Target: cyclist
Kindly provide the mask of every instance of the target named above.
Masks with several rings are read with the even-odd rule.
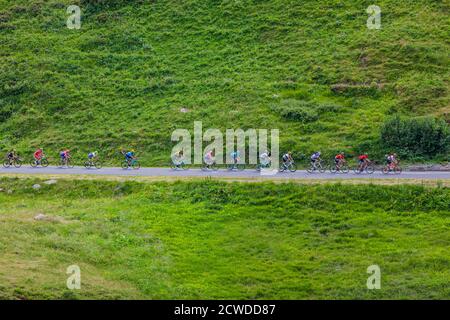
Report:
[[[88,159],[91,161],[93,161],[97,159],[98,155],[98,151],[96,151],[88,153]]]
[[[267,150],[261,154],[260,157],[260,161],[261,165],[266,166],[268,166],[271,162],[271,152],[268,152]]]
[[[184,158],[184,152],[185,151],[181,150],[172,155],[172,160],[173,164],[178,167],[179,166],[184,163],[185,159]]]
[[[292,154],[290,150],[289,152],[283,155],[282,157],[283,165],[285,165],[291,162],[293,162]]]
[[[38,162],[43,158],[43,150],[40,148],[38,148],[34,153],[33,155],[34,159]]]
[[[365,168],[369,163],[370,161],[367,154],[362,154],[358,156],[359,163],[358,167],[361,171],[365,169]]]
[[[341,166],[346,162],[344,153],[342,152],[338,153],[335,157],[335,162],[336,168],[340,169]]]
[[[135,151],[133,148],[132,150],[127,152],[123,152],[124,156],[125,156],[125,160],[129,163],[134,159],[136,159],[135,152]]]
[[[41,161],[44,156],[43,151],[41,148],[38,148],[34,153],[33,155],[35,162],[36,165],[40,164]]]
[[[386,163],[388,168],[391,169],[395,168],[398,165],[397,154],[391,152],[387,155],[386,156]]]
[[[7,159],[11,162],[15,159],[17,158],[16,150],[14,149],[10,151],[7,154]]]
[[[392,165],[390,164],[393,163],[394,159],[394,156],[392,152],[390,153],[386,155],[385,154],[385,158],[387,166],[388,166]]]
[[[66,149],[60,152],[60,156],[61,160],[65,163],[67,163],[67,162],[70,157],[70,150],[68,149]]]
[[[320,155],[321,157],[321,152],[317,151],[318,152],[313,153],[310,158],[311,162],[311,165],[314,170],[318,169],[316,168],[316,164],[321,160]]]
[[[213,150],[211,150],[205,154],[204,157],[204,161],[207,166],[211,165],[215,163],[215,151]]]
[[[239,151],[234,151],[230,154],[232,161],[233,159],[233,163],[235,164],[239,161],[239,157],[240,155]]]

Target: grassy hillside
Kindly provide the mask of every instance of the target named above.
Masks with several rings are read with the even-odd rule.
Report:
[[[39,181],[1,178],[0,186],[0,298],[13,299],[60,298],[97,298],[208,299],[212,298],[257,299],[355,298],[359,299],[414,298],[446,299],[450,295],[448,280],[450,276],[449,236],[450,188],[425,188],[421,186],[378,186],[266,184],[256,184],[250,189],[247,184],[210,182],[147,183],[127,182],[59,181],[52,186]],[[66,288],[66,267],[75,264],[81,268],[81,291],[71,291]],[[378,264],[382,271],[381,290],[367,290],[367,266]],[[37,214],[45,214],[45,220],[35,220]],[[37,190],[31,188],[36,182],[42,186]]]
[[[16,146],[23,154],[39,146],[54,154],[61,148],[69,147],[81,155],[90,149],[98,149],[108,157],[117,157],[118,148],[132,146],[139,150],[144,165],[166,165],[172,145],[170,135],[175,128],[193,128],[193,121],[202,120],[205,128],[277,128],[281,130],[282,148],[305,154],[317,149],[329,154],[340,149],[350,153],[366,151],[380,155],[384,151],[379,142],[379,127],[390,114],[401,114],[409,116],[430,115],[449,119],[449,6],[447,1],[380,0],[375,3],[382,8],[382,30],[368,30],[366,9],[373,1],[354,0],[350,1],[230,0],[144,1],[104,0],[0,0],[0,150]],[[66,7],[77,3],[82,9],[82,27],[79,31],[66,29]],[[180,112],[181,108],[189,109],[187,113]]]

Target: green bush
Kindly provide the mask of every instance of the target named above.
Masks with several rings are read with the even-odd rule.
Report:
[[[337,95],[342,95],[348,97],[366,96],[375,97],[375,98],[379,96],[381,92],[381,86],[375,82],[371,84],[336,84],[331,86],[330,88],[333,93]]]
[[[301,101],[293,99],[288,99],[281,101],[280,105],[275,105],[271,108],[285,119],[290,120],[297,121],[305,123],[314,121],[318,120],[319,116],[317,112],[310,102],[305,101]]]
[[[319,116],[325,113],[330,112],[336,113],[341,112],[342,106],[335,104],[317,103],[313,101],[309,101],[292,99],[285,99],[278,104],[272,106],[272,110],[279,114],[284,118],[288,120],[298,121],[304,123],[313,122],[319,119]]]
[[[438,154],[444,154],[449,150],[450,138],[450,133],[448,124],[443,120],[429,117],[407,118],[401,118],[397,116],[386,121],[381,128],[381,138],[383,146],[390,150],[394,150],[401,155],[407,157],[420,157],[431,158]]]

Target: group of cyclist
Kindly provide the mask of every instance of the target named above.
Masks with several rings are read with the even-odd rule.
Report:
[[[30,165],[35,166],[42,165],[44,166],[48,165],[44,152],[42,148],[37,148],[33,154],[33,158]],[[120,152],[124,157],[124,162],[129,167],[136,165],[132,162],[137,162],[137,158],[135,154],[135,150],[126,151],[121,149]],[[18,155],[15,149],[7,152],[5,164],[7,165],[20,164],[21,160]],[[95,166],[98,161],[99,155],[98,151],[92,151],[87,153],[87,160],[84,166]],[[64,149],[59,152],[60,164],[69,166],[70,161],[71,157],[70,149]]]
[[[124,157],[124,167],[135,167],[137,162],[137,158],[135,154],[135,150],[129,150],[131,151],[119,150]],[[314,171],[322,168],[321,152],[316,150],[310,157],[310,163],[311,167],[309,171]],[[391,152],[385,156],[386,164],[386,170],[393,170],[397,167],[399,162],[397,154]],[[347,163],[345,155],[342,151],[334,156],[334,166],[333,170],[340,171]],[[367,154],[366,153],[358,155],[358,167],[355,169],[361,172],[372,164]],[[214,148],[205,153],[203,158],[206,169],[214,166],[216,162]],[[33,154],[32,165],[36,166],[42,164],[46,158],[42,148],[38,148]],[[287,169],[293,165],[294,161],[291,150],[283,154],[281,158],[282,162],[281,167]],[[271,163],[271,152],[265,151],[259,155],[260,162],[259,167],[269,167]],[[185,160],[183,150],[181,150],[172,156],[172,162],[176,167],[184,165]],[[86,166],[94,166],[99,156],[98,150],[87,153],[87,159]],[[63,149],[59,154],[62,165],[68,165],[71,158],[70,149]],[[6,158],[9,164],[20,161],[16,151],[13,149],[7,153]],[[240,155],[239,151],[234,151],[229,155],[233,162],[231,166],[233,169],[240,161]]]
[[[364,153],[358,156],[358,165],[355,171],[362,172],[372,164],[372,161],[369,159],[368,154]],[[386,168],[384,169],[392,170],[398,166],[399,162],[397,154],[392,152],[386,155],[385,154]],[[334,171],[340,171],[347,163],[344,152],[340,152],[334,156]],[[313,153],[310,158],[311,166],[311,170],[313,171],[318,169],[318,165],[322,162],[321,156],[321,152],[318,151]]]
[[[344,166],[346,166],[347,162],[344,152],[340,152],[334,156],[334,164],[332,168],[333,173],[341,171]],[[321,151],[315,151],[310,157],[310,161],[311,169],[307,171],[313,171],[322,169]],[[358,165],[354,171],[361,172],[368,168],[372,163],[367,154],[365,153],[358,156]],[[399,162],[397,154],[391,152],[385,156],[386,164],[385,170],[392,170],[398,166]],[[212,168],[216,165],[215,153],[214,149],[206,152],[203,158],[205,169]],[[282,162],[281,167],[283,171],[292,168],[294,161],[291,150],[283,154],[281,158]],[[263,151],[259,157],[260,163],[257,168],[269,167],[271,163],[271,153],[268,151]],[[183,150],[181,150],[172,156],[172,163],[176,168],[184,166],[185,160]],[[240,160],[239,151],[234,151],[229,154],[233,162],[229,167],[233,169]]]
[[[334,157],[334,165],[332,168],[332,172],[341,171],[344,166],[346,166],[347,162],[344,152],[338,152]],[[322,164],[321,153],[320,151],[315,151],[310,157],[310,164],[311,166],[309,171],[315,171],[323,168]],[[358,165],[355,171],[362,172],[372,164],[372,161],[369,159],[368,154],[364,153],[358,156]],[[386,155],[385,154],[386,168],[384,168],[388,170],[392,170],[398,166],[399,162],[397,154],[392,152]],[[282,156],[283,163],[288,163],[293,162],[292,155],[290,151]]]

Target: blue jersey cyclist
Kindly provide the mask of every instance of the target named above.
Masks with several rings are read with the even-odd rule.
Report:
[[[91,160],[93,160],[97,158],[98,154],[98,152],[96,151],[92,152],[91,151],[88,155],[88,159]]]
[[[239,151],[233,151],[230,155],[232,160],[233,160],[234,163],[237,163],[239,161],[239,157],[240,155]]]
[[[135,150],[133,149],[131,150],[126,152],[124,151],[120,152],[124,155],[126,161],[129,162],[131,162],[131,160],[136,159],[135,152]]]

